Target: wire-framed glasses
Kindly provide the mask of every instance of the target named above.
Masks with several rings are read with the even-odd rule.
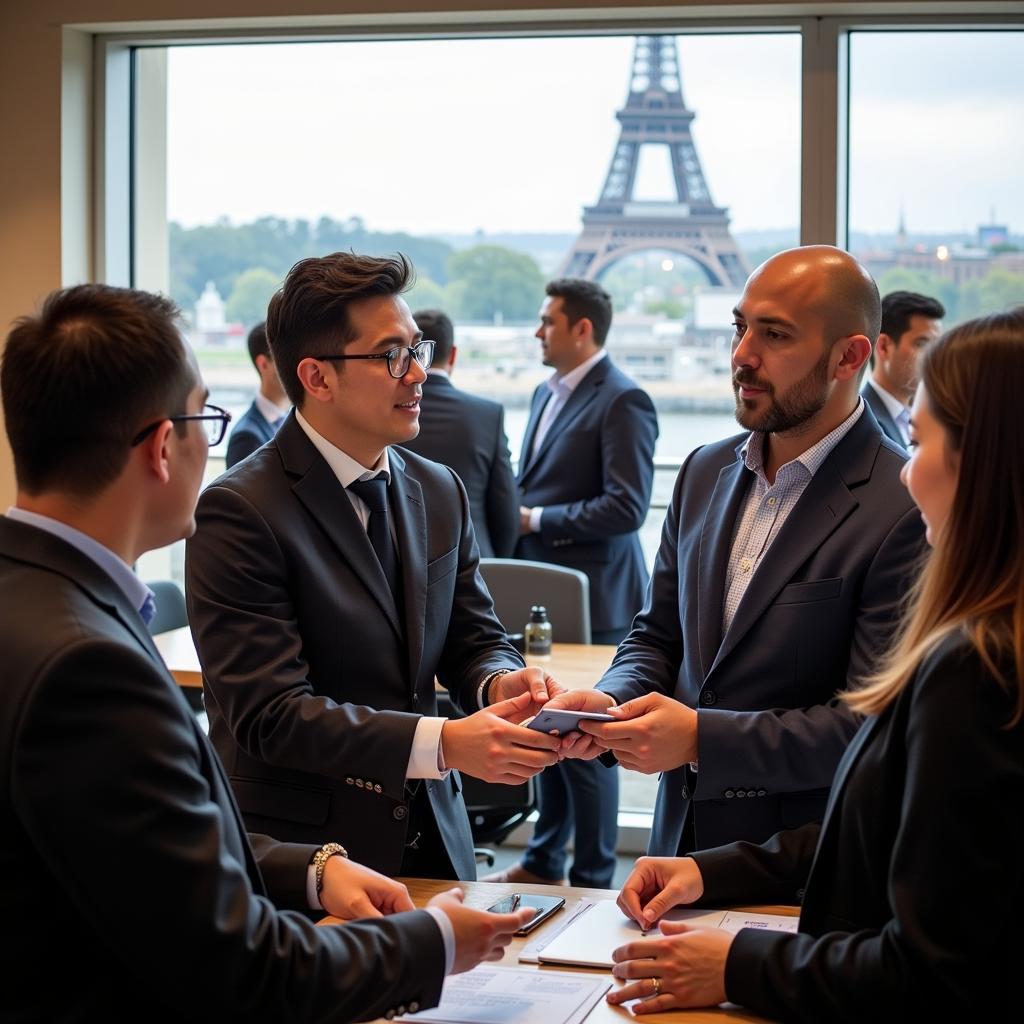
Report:
[[[363,354],[317,355],[311,358],[326,361],[359,360],[376,360],[385,359],[390,376],[399,380],[407,374],[413,358],[425,370],[431,365],[435,348],[435,341],[424,340],[413,346],[396,347],[385,352],[376,354]]]
[[[220,443],[223,439],[228,425],[232,418],[232,414],[217,406],[210,404],[204,404],[202,413],[192,414],[181,414],[165,416],[147,425],[132,439],[131,446],[135,447],[158,428],[165,421],[179,422],[195,420],[200,421],[206,434],[208,443],[211,447]]]

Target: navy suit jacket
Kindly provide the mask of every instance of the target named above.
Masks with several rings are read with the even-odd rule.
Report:
[[[648,576],[638,535],[649,510],[653,479],[653,454],[659,426],[650,396],[605,357],[586,374],[557,415],[536,454],[530,457],[538,423],[551,394],[544,383],[534,393],[519,466],[520,504],[528,507],[543,506],[540,532],[520,537],[515,557],[561,565],[583,571],[590,579],[591,624],[594,632],[627,628],[643,602]]]
[[[466,490],[481,557],[511,557],[519,534],[519,512],[518,497],[504,426],[504,410],[500,404],[468,393],[455,387],[446,376],[430,372],[423,386],[419,435],[401,446],[449,467],[457,473]]]
[[[821,819],[833,773],[858,723],[836,694],[872,672],[897,620],[899,599],[921,550],[922,519],[898,477],[907,454],[883,436],[867,408],[810,481],[758,567],[726,634],[722,635],[725,575],[738,514],[753,475],[738,455],[747,434],[701,447],[686,460],[678,476],[645,606],[598,687],[622,702],[650,691],[662,692],[698,710],[698,772],[684,766],[664,773],[660,784],[650,847],[652,855],[675,855],[688,811],[692,813],[697,850],[741,839],[762,842],[778,830]]]
[[[0,631],[4,695],[0,708],[0,933],[6,967],[0,991],[0,1020],[9,1021],[153,1020],[329,1021],[372,1018],[413,1000],[433,1006],[439,996],[444,966],[443,942],[435,923],[423,912],[337,928],[315,928],[305,915],[307,871],[315,846],[276,843],[264,835],[248,841],[223,768],[125,594],[99,566],[71,545],[44,531],[0,516]],[[58,927],[63,955],[58,983],[48,949]],[[355,818],[332,838],[347,844],[362,825]]]
[[[238,420],[230,432],[225,459],[226,468],[230,468],[273,438],[275,432],[271,423],[266,420],[254,401],[246,411]]]
[[[478,556],[465,491],[450,469],[392,448],[390,500],[402,571],[404,607],[397,609],[379,562],[346,492],[291,413],[274,440],[211,484],[199,498],[196,533],[186,547],[186,577],[189,617],[203,671],[211,739],[224,762],[249,828],[289,841],[320,843],[342,834],[352,857],[388,875],[399,874],[410,821],[405,773],[419,717],[436,714],[435,675],[463,711],[475,711],[477,686],[492,670],[522,667],[522,659],[506,640],[478,571]],[[475,878],[473,846],[457,771],[445,778],[424,781],[454,878]]]
[[[902,448],[906,449],[906,444],[898,426],[881,398],[875,389],[869,382],[865,381],[861,393],[884,434]]]

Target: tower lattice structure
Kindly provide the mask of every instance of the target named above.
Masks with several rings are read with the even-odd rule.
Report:
[[[711,285],[742,287],[750,268],[730,231],[727,208],[715,206],[690,132],[695,113],[687,108],[683,97],[675,37],[671,36],[637,36],[635,42],[628,97],[625,106],[616,113],[621,132],[597,204],[584,208],[582,230],[561,267],[561,275],[597,280],[614,262],[632,253],[663,249],[689,257],[703,269]],[[633,199],[641,147],[661,144],[668,148],[676,196],[675,202],[641,201]]]

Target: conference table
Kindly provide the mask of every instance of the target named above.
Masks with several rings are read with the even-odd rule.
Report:
[[[523,946],[543,936],[545,929],[558,930],[560,920],[570,913],[580,899],[615,899],[617,892],[609,890],[574,887],[500,883],[466,882],[456,883],[432,880],[402,878],[415,904],[421,908],[433,896],[457,884],[465,891],[467,905],[485,909],[513,892],[563,895],[566,899],[566,907],[530,936],[514,939],[505,952],[500,965],[528,970],[581,971],[585,973],[608,975],[607,971],[558,965],[546,966],[518,962],[517,957]],[[586,1018],[584,1024],[617,1024],[638,1019],[654,1024],[720,1024],[724,1021],[764,1022],[766,1018],[741,1008],[723,1007],[683,1011],[676,1010],[642,1015],[636,1019],[626,1008],[609,1006],[603,997]],[[798,916],[798,908],[789,906],[748,906],[736,909],[751,912]],[[338,919],[328,917],[319,921],[321,925],[338,924]],[[538,1019],[537,1024],[548,1024]]]
[[[553,643],[550,657],[526,656],[527,664],[542,667],[560,683],[570,689],[590,689],[610,664],[616,649],[614,645],[592,645]],[[190,629],[188,626],[156,635],[154,639],[157,647],[179,685],[186,688],[202,688],[202,675],[200,665]]]

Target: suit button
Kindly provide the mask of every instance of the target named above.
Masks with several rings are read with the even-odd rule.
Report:
[[[353,777],[346,777],[345,782],[349,785],[353,785],[354,781]]]
[[[767,795],[767,791],[764,789],[761,789],[757,790],[757,796],[759,797],[763,797]]]
[[[709,706],[714,705],[717,701],[717,696],[715,692],[711,690],[706,690],[701,693],[700,700],[703,705]]]
[[[681,799],[689,799],[689,792],[688,787],[684,785],[681,789],[680,793]]]
[[[416,1001],[411,1001],[408,1007],[408,1012],[413,1013],[418,1012],[420,1008],[420,1004]]]
[[[406,1008],[404,1005],[400,1005],[396,1011],[397,1015],[404,1015],[406,1012]]]
[[[355,781],[355,785],[359,788],[363,788],[364,786],[364,781],[361,779],[356,779]]]
[[[743,798],[748,794],[743,790],[738,788],[735,792],[736,798]]]
[[[382,786],[379,784],[375,784],[373,788],[375,793],[379,794],[382,793]]]
[[[756,790],[751,789],[747,791],[746,796],[752,798],[757,796],[758,795]]]
[[[408,808],[404,805],[399,805],[394,808],[393,813],[393,818],[398,821],[404,820],[408,814]]]
[[[392,1009],[386,1012],[384,1016],[388,1020],[393,1020],[395,1016],[395,1011]]]
[[[736,793],[733,789],[727,789],[724,793],[725,798],[731,798],[735,797]]]

